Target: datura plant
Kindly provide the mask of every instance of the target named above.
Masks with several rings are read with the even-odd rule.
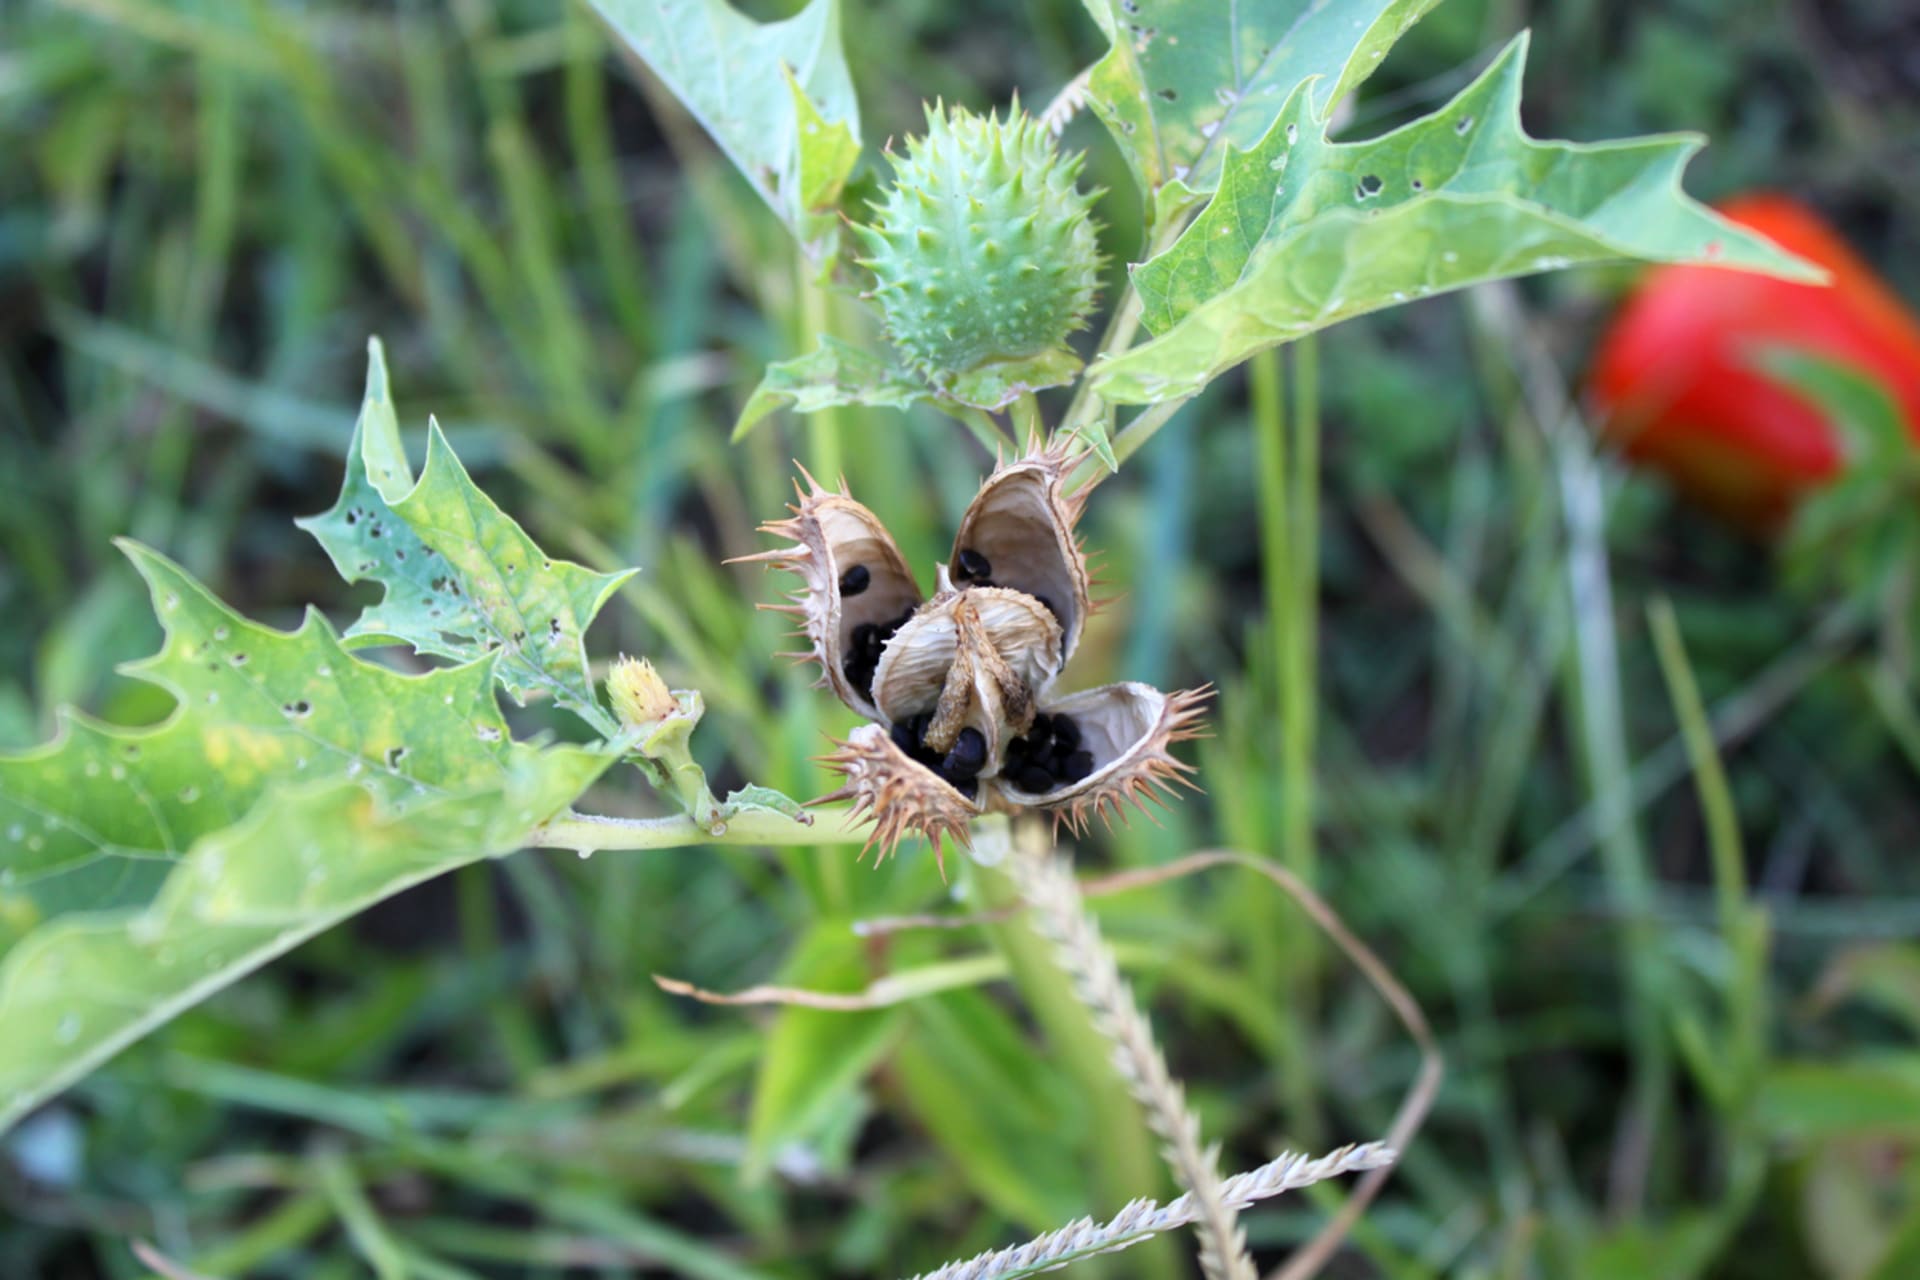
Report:
[[[798,618],[824,685],[873,723],[857,729],[826,760],[847,782],[826,800],[852,799],[854,811],[873,815],[875,841],[888,852],[912,829],[927,834],[939,854],[943,835],[965,842],[970,822],[985,813],[1037,809],[1080,830],[1091,813],[1111,814],[1191,771],[1168,752],[1171,743],[1192,736],[1204,690],[1169,695],[1141,683],[1121,682],[1061,697],[1053,684],[1075,651],[1092,606],[1086,557],[1073,531],[1083,503],[1063,493],[1073,458],[1059,448],[1023,456],[994,470],[969,506],[949,560],[935,568],[933,595],[925,596],[894,541],[873,513],[843,492],[824,491],[810,475],[791,516],[763,527],[793,544],[751,557],[797,572],[804,587],[783,610]]]
[[[383,595],[343,632],[314,611],[291,633],[249,622],[158,552],[128,544],[166,637],[159,653],[131,670],[178,702],[163,725],[125,730],[70,713],[52,743],[0,765],[0,1130],[176,1014],[315,933],[429,876],[527,846],[639,849],[727,841],[786,846],[957,840],[1000,869],[1053,949],[1187,1194],[955,1265],[952,1276],[1028,1275],[1191,1223],[1208,1276],[1253,1275],[1237,1212],[1255,1200],[1346,1171],[1368,1170],[1333,1231],[1359,1212],[1432,1095],[1429,1070],[1383,1142],[1222,1178],[1143,1015],[1088,915],[1056,838],[1191,773],[1172,748],[1197,730],[1202,697],[1124,681],[1073,693],[1059,687],[1095,607],[1076,527],[1091,494],[1190,398],[1242,361],[1352,316],[1485,281],[1600,261],[1704,262],[1810,280],[1818,272],[1684,196],[1678,179],[1698,140],[1669,136],[1591,145],[1534,140],[1519,125],[1526,38],[1517,38],[1448,103],[1378,138],[1334,141],[1334,114],[1434,0],[1087,0],[1109,48],[1033,117],[1016,105],[930,105],[865,206],[848,199],[864,145],[834,0],[762,25],[717,0],[590,0],[611,30],[710,136],[793,239],[803,286],[818,302],[817,346],[771,366],[738,417],[736,437],[785,407],[806,415],[842,405],[928,406],[1005,449],[960,522],[951,556],[921,577],[870,509],[808,478],[762,559],[799,575],[790,608],[826,686],[865,720],[826,756],[845,783],[813,812],[761,786],[716,797],[690,748],[704,703],[637,661],[615,664],[607,690],[593,678],[584,633],[628,576],[555,559],[478,489],[435,426],[418,473],[405,451],[377,343],[338,504],[304,523],[346,581],[378,584]],[[1139,200],[1145,243],[1096,340],[1102,201]],[[1081,157],[1057,150],[1060,126],[1084,109],[1107,127],[1138,189],[1106,195],[1080,186]],[[570,711],[590,734],[584,746],[515,737],[498,697]],[[625,821],[573,812],[602,777],[639,779],[661,814]],[[1327,921],[1311,892],[1259,858],[1234,863],[1283,881]],[[1345,930],[1333,930],[1372,980],[1390,981]],[[1417,1012],[1398,997],[1392,1006],[1422,1038]]]

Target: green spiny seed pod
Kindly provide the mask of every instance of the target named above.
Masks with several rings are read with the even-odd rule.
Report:
[[[938,105],[927,109],[927,133],[908,142],[905,156],[892,156],[896,176],[870,225],[858,228],[891,341],[929,380],[968,402],[995,409],[1021,392],[1067,380],[1078,367],[1064,340],[1085,325],[1095,297],[1100,261],[1090,207],[1096,196],[1075,187],[1084,156],[1056,154],[1047,133],[1016,105],[1004,121]]]

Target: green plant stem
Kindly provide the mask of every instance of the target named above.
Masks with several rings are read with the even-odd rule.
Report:
[[[367,1197],[365,1190],[343,1154],[336,1149],[328,1149],[314,1157],[316,1181],[327,1196],[348,1237],[363,1260],[380,1280],[405,1280],[409,1269],[397,1243]]]
[[[1019,444],[991,415],[980,409],[955,403],[941,405],[942,410],[955,418],[968,428],[978,442],[991,453],[998,453],[1004,450],[1018,450]]]
[[[1137,293],[1129,287],[1102,336],[1094,357],[1095,363],[1102,355],[1117,354],[1127,349],[1139,328],[1142,308]],[[1083,376],[1061,420],[1063,427],[1077,425],[1088,412],[1088,406],[1095,399],[1090,380]]]
[[[1117,461],[1124,463],[1143,446],[1186,404],[1191,397],[1163,402],[1149,407],[1137,415],[1114,438],[1114,450]]]
[[[1295,378],[1290,414],[1285,405],[1280,351],[1269,348],[1249,362],[1249,388],[1253,418],[1264,584],[1273,681],[1272,718],[1278,729],[1279,787],[1278,840],[1280,863],[1311,887],[1315,880],[1313,743],[1316,690],[1313,637],[1317,600],[1317,403],[1317,378],[1310,362],[1304,382]],[[1308,931],[1292,930],[1283,951],[1287,961],[1286,1037],[1281,1086],[1293,1128],[1303,1142],[1319,1138],[1313,1058],[1307,1048],[1312,1017],[1316,948]]]
[[[1718,913],[1723,930],[1730,931],[1746,906],[1746,880],[1735,808],[1713,736],[1712,728],[1687,656],[1671,602],[1662,597],[1648,604],[1649,620],[1661,669],[1679,718],[1706,822]]]
[[[1317,860],[1314,832],[1315,789],[1313,776],[1317,701],[1317,647],[1319,567],[1319,465],[1320,443],[1317,340],[1310,334],[1294,343],[1291,409],[1291,490],[1288,506],[1290,565],[1289,627],[1281,672],[1283,744],[1283,784],[1287,787],[1282,846],[1283,862],[1312,887],[1316,882]]]
[[[1111,1065],[1141,1108],[1148,1125],[1164,1141],[1163,1157],[1200,1210],[1195,1223],[1202,1271],[1209,1280],[1257,1280],[1243,1230],[1226,1198],[1218,1166],[1218,1149],[1204,1145],[1198,1117],[1188,1105],[1183,1084],[1173,1076],[1161,1046],[1087,908],[1069,862],[1058,853],[1043,825],[1031,818],[1023,822],[1001,866],[1028,907],[1033,928],[1053,945],[1055,963],[1068,978],[1093,1027],[1112,1045]]]
[[[245,1229],[185,1262],[190,1274],[214,1276],[251,1274],[265,1262],[301,1247],[324,1229],[333,1217],[329,1201],[317,1191],[290,1195],[256,1218]],[[155,1274],[146,1273],[139,1280],[163,1280]]]
[[[1684,735],[1707,828],[1721,941],[1730,960],[1725,981],[1725,1018],[1718,1045],[1699,1044],[1696,1067],[1728,1118],[1725,1133],[1727,1180],[1715,1216],[1721,1238],[1729,1238],[1747,1218],[1764,1182],[1766,1139],[1753,1122],[1753,1100],[1768,1063],[1767,984],[1770,926],[1766,911],[1750,899],[1736,805],[1672,605],[1664,597],[1649,605],[1649,619],[1661,668]]]
[[[814,279],[814,266],[797,246],[794,255],[796,282],[795,286],[800,298],[800,332],[795,350],[806,351],[819,344],[821,338],[833,334],[832,298]],[[843,473],[839,409],[828,407],[808,415],[809,456],[815,473],[826,478],[828,484]]]
[[[528,847],[572,849],[584,855],[601,851],[664,849],[697,845],[825,846],[862,843],[871,835],[867,818],[854,818],[845,807],[815,810],[810,826],[769,811],[748,811],[726,818],[724,830],[715,835],[685,815],[637,819],[570,813],[546,823],[533,834]]]
[[[1121,354],[1130,347],[1142,321],[1142,305],[1137,292],[1128,285],[1097,347],[1093,359],[1095,365],[1102,357]],[[1065,413],[1059,421],[1064,429],[1077,428],[1087,418],[1097,415],[1101,410],[1088,408],[1096,398],[1090,380],[1083,376]],[[1173,243],[1188,223],[1185,215],[1174,217],[1155,231],[1141,259],[1145,261],[1161,253]],[[1160,424],[1156,423],[1145,434],[1150,435]]]
[[[1026,449],[1036,442],[1044,441],[1046,433],[1037,399],[1032,392],[1022,392],[1010,408],[1015,448]]]
[[[1026,919],[1015,918],[989,924],[986,931],[1008,963],[1020,992],[1066,1069],[1084,1093],[1092,1122],[1090,1140],[1099,1196],[1112,1207],[1159,1192],[1164,1177],[1145,1119],[1112,1066],[1113,1045],[1097,1031],[1087,1010],[1075,993],[1070,977],[1055,964],[1050,947]],[[1024,855],[1014,850],[1012,826],[1006,817],[992,816],[975,823],[973,841],[978,858],[962,858],[959,873],[971,892],[968,897],[990,912],[1025,905],[1007,871],[1010,859]],[[1146,1258],[1132,1274],[1175,1275],[1182,1269],[1173,1240],[1162,1236],[1146,1243]]]

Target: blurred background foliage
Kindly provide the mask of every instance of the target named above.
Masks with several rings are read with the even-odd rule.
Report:
[[[1725,528],[1592,450],[1564,411],[1597,328],[1630,272],[1588,272],[1411,306],[1335,330],[1319,344],[1325,424],[1317,883],[1418,994],[1446,1044],[1451,1072],[1434,1118],[1332,1272],[1343,1276],[1858,1278],[1920,1275],[1920,725],[1910,664],[1835,583],[1784,584],[1773,547]],[[801,269],[783,232],[688,120],[567,0],[0,0],[0,747],[44,740],[62,703],[127,723],[163,717],[165,695],[108,673],[158,640],[142,589],[109,540],[128,533],[168,551],[251,616],[289,624],[308,600],[344,619],[361,602],[292,523],[336,492],[370,332],[384,337],[406,426],[436,413],[480,482],[546,546],[598,567],[643,566],[591,638],[595,653],[642,652],[707,697],[709,767],[807,795],[826,789],[812,757],[846,715],[784,664],[759,573],[721,568],[780,507],[809,436],[789,417],[731,448],[726,431],[765,362],[808,350]],[[861,938],[856,919],[938,906],[944,893],[923,848],[873,871],[844,850],[517,857],[414,890],[185,1015],[0,1144],[0,1275],[136,1276],[135,1239],[212,1276],[905,1274],[1166,1187],[1144,1132],[1030,937],[1017,927]],[[1536,135],[1587,139],[1684,127],[1713,136],[1690,181],[1706,199],[1764,185],[1823,208],[1908,299],[1920,299],[1920,24],[1900,2],[1448,0],[1393,52],[1346,127],[1369,134],[1444,100],[1512,30],[1536,30],[1526,121]],[[1202,846],[1275,847],[1279,728],[1249,404],[1239,377],[1211,390],[1102,491],[1086,527],[1117,601],[1100,615],[1070,677],[1221,686],[1201,798],[1079,851],[1084,868],[1150,864]],[[1382,1004],[1281,899],[1220,872],[1101,904],[1102,917],[1233,1170],[1287,1147],[1377,1135],[1417,1064]],[[870,149],[918,128],[921,99],[1042,104],[1100,49],[1078,4],[851,0],[844,18]],[[922,566],[940,554],[988,459],[964,432],[930,416],[843,412],[845,475]],[[708,1010],[665,997],[652,972],[725,988],[770,979],[838,988],[948,960],[959,989],[865,1015]],[[1275,1261],[1336,1202],[1332,1191],[1250,1215],[1256,1248]],[[1086,1275],[1183,1275],[1184,1240],[1082,1266]],[[1094,121],[1077,121],[1092,181],[1126,193],[1126,170]],[[1138,212],[1123,194],[1102,205],[1116,264],[1138,247]],[[650,803],[625,785],[596,798],[617,813]]]

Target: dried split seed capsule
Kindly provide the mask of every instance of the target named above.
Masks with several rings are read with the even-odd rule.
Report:
[[[1149,799],[1163,801],[1192,771],[1170,754],[1171,743],[1195,736],[1205,689],[1169,695],[1141,683],[1119,683],[1060,698],[1052,688],[1076,647],[1091,608],[1087,564],[1074,532],[1083,501],[1063,492],[1074,459],[1057,450],[1039,450],[996,468],[969,507],[949,560],[936,568],[936,594],[924,602],[895,544],[871,513],[844,493],[829,493],[811,481],[791,517],[762,526],[793,544],[751,558],[795,571],[804,583],[786,610],[800,617],[813,648],[796,656],[817,659],[838,696],[870,720],[824,759],[845,781],[833,795],[874,816],[874,840],[884,856],[908,832],[966,843],[969,821],[987,811],[1036,807],[1079,832],[1095,814],[1110,821]]]

